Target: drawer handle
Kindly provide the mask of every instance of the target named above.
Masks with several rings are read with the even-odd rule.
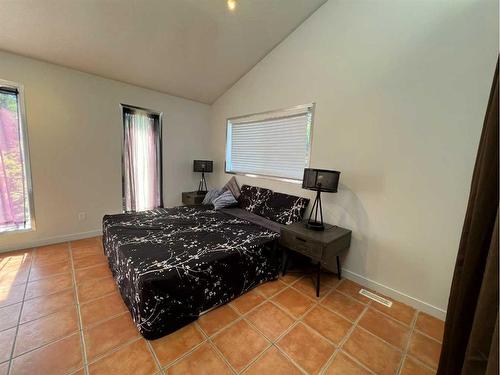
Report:
[[[304,239],[299,237],[296,237],[296,239],[303,242],[308,242]]]

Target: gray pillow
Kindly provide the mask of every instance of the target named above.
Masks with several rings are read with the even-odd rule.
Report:
[[[230,191],[235,198],[238,199],[241,193],[241,191],[239,186],[237,182],[235,177],[233,176],[226,184],[223,188],[223,190],[226,190]]]
[[[220,196],[223,192],[223,190],[217,189],[212,189],[207,192],[202,203],[204,205],[208,205],[213,204],[214,199],[215,199]]]
[[[232,206],[235,206],[238,202],[229,190],[223,193],[219,196],[213,200],[213,204],[216,210],[220,210],[220,209]]]

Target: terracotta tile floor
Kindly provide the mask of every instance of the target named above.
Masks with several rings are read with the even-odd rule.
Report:
[[[400,374],[404,375],[435,374],[443,335],[443,322],[399,302],[389,309],[358,294],[360,285],[345,279],[340,282],[330,275],[324,275],[320,299],[315,297],[313,281],[309,276],[292,272],[277,281],[266,283],[227,305],[208,312],[197,321],[159,340],[146,341],[138,333],[118,292],[103,256],[99,237],[74,242],[0,254],[0,375],[42,374],[248,374],[338,374],[343,375],[366,374]]]

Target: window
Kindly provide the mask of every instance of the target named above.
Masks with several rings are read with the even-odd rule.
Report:
[[[0,81],[0,232],[32,229],[34,225],[32,192],[31,187],[31,177],[29,165],[29,155],[24,107],[22,86],[10,82]]]
[[[287,109],[228,119],[227,124],[226,157],[225,169],[227,173],[266,176],[294,181],[302,181],[304,168],[309,166],[313,109],[314,105],[304,105]]]
[[[153,209],[162,206],[162,142],[161,138],[162,114],[156,112],[135,107],[122,105],[124,133],[123,148],[123,199],[125,211],[141,211]]]

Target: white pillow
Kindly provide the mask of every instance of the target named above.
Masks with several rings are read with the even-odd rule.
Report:
[[[214,199],[215,199],[220,196],[223,192],[223,190],[215,189],[213,189],[207,192],[202,203],[204,205],[208,205],[213,204]]]
[[[238,202],[234,196],[232,195],[231,191],[228,190],[223,193],[219,196],[213,200],[213,204],[216,210],[219,210],[223,208],[232,206],[237,205]]]

